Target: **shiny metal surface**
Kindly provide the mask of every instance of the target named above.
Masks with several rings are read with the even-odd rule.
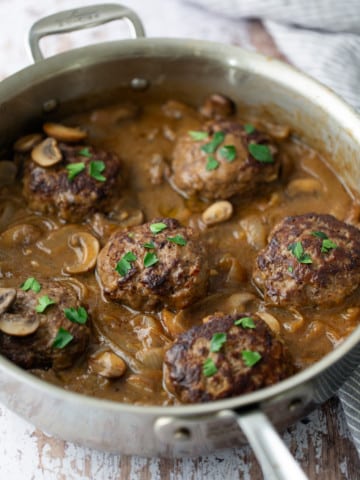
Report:
[[[115,94],[131,98],[174,97],[197,104],[208,94],[217,90],[252,107],[273,112],[279,123],[286,122],[303,136],[309,144],[329,153],[329,161],[350,190],[356,191],[360,183],[360,160],[357,155],[360,145],[360,120],[354,111],[328,89],[281,62],[229,46],[198,41],[159,39],[139,39],[114,42],[79,49],[49,58],[23,70],[0,84],[0,149],[5,152],[19,132],[34,129],[34,124],[82,108],[92,107],[110,101]],[[266,389],[234,398],[206,404],[175,407],[144,407],[121,404],[78,395],[43,382],[0,357],[0,401],[43,430],[68,440],[100,449],[130,454],[176,456],[187,454],[198,455],[228,446],[229,437],[232,447],[245,441],[237,425],[238,419],[226,414],[229,410],[241,415],[255,408],[264,413],[280,429],[299,418],[315,404],[323,401],[332,395],[360,361],[360,327],[335,350],[313,366],[287,380]],[[146,81],[146,91],[133,88],[135,78]],[[33,43],[38,45],[40,30]],[[52,109],[44,108],[51,103]]]

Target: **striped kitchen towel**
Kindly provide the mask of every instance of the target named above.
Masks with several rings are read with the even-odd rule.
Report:
[[[232,19],[259,18],[263,20],[265,26],[279,49],[292,64],[314,77],[334,90],[356,109],[360,112],[360,0],[201,0],[189,0],[190,3]],[[360,455],[360,365],[352,376],[343,386],[339,392],[340,397],[354,442]]]

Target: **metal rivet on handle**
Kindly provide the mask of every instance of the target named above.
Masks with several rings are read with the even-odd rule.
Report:
[[[133,78],[130,83],[132,88],[135,90],[144,90],[148,88],[149,86],[149,81],[145,79],[141,78]]]

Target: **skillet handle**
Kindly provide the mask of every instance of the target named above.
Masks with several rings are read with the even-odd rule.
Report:
[[[45,17],[36,22],[32,27],[29,33],[29,45],[32,56],[35,62],[43,60],[43,55],[41,51],[39,43],[42,38],[46,36],[65,33],[84,29],[104,24],[116,20],[125,19],[129,25],[132,38],[144,37],[145,33],[144,28],[138,16],[130,9],[124,6],[116,4],[102,4],[68,10]]]
[[[236,417],[237,422],[250,444],[263,472],[265,480],[307,480],[306,476],[289,451],[265,414],[258,410],[241,414]]]

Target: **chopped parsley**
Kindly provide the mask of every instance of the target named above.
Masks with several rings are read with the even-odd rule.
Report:
[[[227,336],[226,333],[215,333],[212,337],[210,344],[210,351],[212,352],[216,352],[220,351],[220,350],[226,341],[227,340]]]
[[[261,354],[255,351],[247,350],[243,350],[241,353],[243,361],[247,367],[251,367],[253,366],[260,361],[262,357]]]
[[[249,317],[242,317],[242,318],[235,320],[234,323],[237,326],[242,326],[240,327],[252,329],[256,328],[255,322],[254,322],[253,318]]]
[[[159,223],[154,223],[150,225],[150,229],[152,233],[157,234],[161,232],[165,229],[168,228],[166,224],[162,222],[157,222]]]
[[[258,161],[262,163],[274,163],[274,160],[271,152],[268,146],[260,144],[252,143],[248,144],[248,149],[251,155]]]
[[[332,249],[334,249],[338,247],[338,245],[330,239],[328,238],[327,234],[321,231],[315,231],[311,233],[312,235],[321,239],[322,239],[321,252],[322,253],[327,253]]]
[[[324,232],[320,231],[315,231],[311,233],[313,236],[323,239],[327,239],[328,237]]]
[[[185,246],[187,243],[187,241],[182,235],[178,234],[173,237],[167,237],[167,240],[180,246]]]
[[[131,263],[133,263],[137,259],[136,255],[132,252],[127,252],[120,260],[117,264],[115,268],[116,271],[122,276],[126,276],[127,274],[131,269],[132,268]]]
[[[220,155],[227,161],[230,163],[234,161],[236,157],[237,154],[235,146],[231,145],[227,145],[219,149],[219,151]]]
[[[85,324],[87,320],[88,316],[87,312],[85,308],[80,306],[78,309],[72,307],[64,309],[64,313],[67,319],[74,323],[81,324]]]
[[[51,305],[56,303],[55,301],[51,299],[46,295],[44,295],[38,299],[38,304],[35,309],[37,313],[42,313]]]
[[[148,268],[154,265],[159,262],[159,260],[155,253],[148,252],[145,256],[143,262],[144,266],[147,268]]]
[[[143,247],[149,249],[155,249],[156,247],[154,243],[152,242],[147,242],[143,244]]]
[[[92,157],[92,153],[90,151],[89,147],[86,147],[82,149],[77,152],[77,155],[82,156],[87,158],[91,158]]]
[[[290,266],[289,265],[288,270],[290,273],[293,273],[293,268],[294,267]]]
[[[208,138],[208,134],[207,132],[199,131],[189,131],[188,133],[192,139],[196,141],[200,141],[204,140]]]
[[[245,124],[244,127],[245,132],[250,135],[251,134],[255,132],[255,127],[251,124]]]
[[[73,339],[74,338],[72,334],[66,330],[64,328],[60,327],[54,340],[52,345],[54,349],[55,348],[61,349],[68,345]]]
[[[218,370],[214,362],[211,358],[208,358],[204,361],[203,366],[203,372],[204,376],[208,377],[212,376],[217,373]]]
[[[301,242],[300,241],[292,243],[288,247],[288,249],[300,263],[307,264],[311,264],[312,260],[309,254],[305,253]]]
[[[89,175],[93,178],[98,181],[104,182],[106,181],[106,177],[102,175],[102,173],[105,169],[106,167],[104,162],[102,161],[91,161],[89,165]]]
[[[32,290],[33,291],[38,294],[41,290],[41,284],[33,277],[29,277],[23,283],[20,288],[24,291]]]
[[[331,240],[327,238],[328,239],[323,239],[321,249],[321,253],[327,253],[332,249],[333,249],[337,248],[337,244]]]
[[[219,163],[213,155],[209,155],[207,159],[206,169],[207,171],[211,171],[216,170],[219,166],[220,165]]]
[[[219,132],[215,132],[210,142],[209,142],[201,147],[201,150],[206,153],[211,154],[215,153],[216,150],[220,144],[224,141],[225,137],[225,133],[221,131],[217,131]]]
[[[85,163],[84,162],[80,162],[76,163],[71,163],[65,166],[68,173],[68,179],[71,181],[80,173],[85,169]]]

